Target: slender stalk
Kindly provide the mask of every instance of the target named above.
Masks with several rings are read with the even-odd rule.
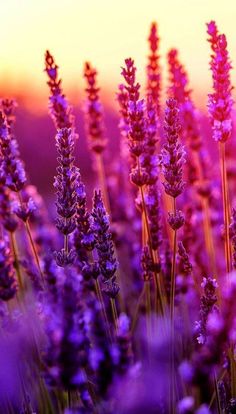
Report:
[[[227,273],[230,273],[231,269],[231,250],[230,246],[229,227],[230,222],[229,215],[229,199],[228,194],[227,177],[226,164],[225,149],[225,145],[224,141],[219,143],[220,156],[221,178],[222,188],[223,204],[224,224],[225,246],[225,251],[226,269]]]
[[[210,262],[211,269],[212,269],[215,276],[217,279],[217,270],[215,253],[214,246],[212,230],[210,215],[210,208],[209,201],[208,197],[200,196],[200,200],[202,209],[203,217],[203,226],[204,236],[206,248]],[[200,185],[204,185],[204,177],[203,166],[202,162],[201,151],[195,151],[194,153],[198,170]]]
[[[177,241],[177,231],[175,228],[173,236],[173,253],[172,258],[171,277],[171,281],[170,304],[170,317],[171,335],[170,358],[171,372],[170,379],[170,383],[171,391],[170,389],[171,403],[171,413],[173,414],[176,412],[175,407],[175,371],[174,348],[174,319],[175,299],[176,269],[176,263]],[[176,198],[173,198],[173,212],[176,216]]]
[[[102,295],[101,289],[100,286],[99,282],[96,278],[95,283],[95,287],[97,296],[100,303],[103,316],[106,328],[106,330],[108,334],[110,340],[112,341],[112,336],[110,330],[109,322],[107,316],[104,301]]]
[[[149,250],[151,257],[153,263],[155,264],[154,250],[152,249],[151,236],[150,228],[149,224],[147,211],[145,202],[144,193],[143,187],[141,185],[140,190],[142,203],[142,207],[144,215],[145,224],[148,237],[149,249]],[[160,280],[157,272],[154,272],[155,286],[155,288],[157,292],[157,294],[160,300],[161,310],[162,314],[164,314],[164,306],[162,294],[162,290],[160,284]]]
[[[40,274],[42,279],[43,282],[44,280],[44,278],[42,270],[40,265],[39,258],[36,247],[34,241],[32,237],[30,226],[28,220],[25,223],[26,230],[27,232],[31,247],[35,260],[36,263]]]
[[[112,312],[113,320],[116,333],[117,333],[118,329],[118,327],[117,323],[118,317],[115,301],[112,297],[110,300]]]
[[[25,222],[25,226],[26,230],[30,243],[34,258],[40,274],[42,279],[43,282],[44,280],[44,278],[43,273],[41,268],[37,251],[33,238],[31,232],[29,221],[28,220]],[[20,192],[18,190],[19,203],[20,201],[21,206],[23,206],[23,202],[22,197]]]
[[[227,177],[226,162],[225,149],[225,145],[224,141],[219,143],[220,156],[221,176],[222,188],[223,202],[224,224],[224,233],[225,237],[224,242],[225,247],[225,251],[226,269],[228,275],[231,270],[231,250],[229,232],[229,228],[230,222],[229,213],[230,209],[228,193]],[[233,350],[234,348],[232,344],[230,346],[230,350],[229,354],[230,358],[231,382],[231,389],[232,395],[236,395],[236,386],[235,382],[236,374],[236,366],[234,358],[234,352]]]
[[[210,217],[210,213],[209,200],[202,197],[201,198],[201,202],[203,214],[203,223],[204,235],[206,247],[207,252],[210,259],[210,263],[211,269],[212,269],[215,276],[217,276],[217,271],[215,254],[214,247]]]
[[[174,323],[174,311],[175,293],[175,286],[176,280],[175,276],[176,270],[176,262],[177,242],[177,230],[174,230],[173,245],[172,267],[171,270],[171,284],[170,303],[170,313],[172,324]],[[176,200],[174,197],[173,202],[173,211],[176,216]]]
[[[219,392],[218,388],[217,379],[216,373],[214,371],[214,383],[216,398],[217,406],[217,410],[218,414],[221,414],[222,410],[221,412],[220,401]]]
[[[71,396],[71,392],[72,391],[68,390],[68,408],[70,409],[72,406],[71,402],[72,403],[71,399],[72,400]]]
[[[146,281],[145,284],[145,290],[146,308],[147,316],[146,321],[147,337],[150,341],[151,337],[151,319],[150,321],[151,313],[151,304],[150,287],[150,281]]]
[[[135,328],[138,317],[139,309],[142,302],[145,291],[145,285],[142,290],[138,299],[134,313],[133,318],[131,329],[132,334],[133,333]]]
[[[213,404],[216,397],[216,390],[215,388],[211,398],[209,405],[209,408],[211,408]],[[223,372],[219,378],[219,381],[223,380],[224,378],[227,374],[227,370],[225,369],[224,368]]]
[[[64,235],[64,247],[66,254],[68,254],[69,248],[69,244],[68,235]]]
[[[110,202],[106,183],[106,177],[105,173],[104,162],[102,154],[96,154],[97,168],[99,182],[104,200],[105,207],[110,219],[110,224],[112,224],[112,219]],[[119,285],[121,289],[120,292],[123,292],[123,288],[121,275],[118,268],[116,275],[117,273],[117,280]],[[118,297],[120,306],[123,311],[125,310],[125,306],[124,301],[122,295],[119,294]],[[116,258],[118,258],[118,253],[115,244],[114,245],[114,249]]]
[[[144,283],[145,300],[146,312],[146,329],[148,345],[150,343],[151,337],[150,323],[151,307],[151,300],[147,298],[150,298],[150,284],[148,280],[145,280]],[[148,239],[147,232],[147,228],[145,222],[144,211],[142,211],[142,245],[143,247],[147,245],[147,237]],[[149,350],[149,346],[148,349],[148,353],[150,354]],[[155,295],[155,299],[156,297],[158,295]]]
[[[14,233],[10,232],[10,235],[12,250],[14,258],[14,265],[16,272],[19,284],[21,291],[23,288],[23,284],[19,261],[18,254],[16,241]]]
[[[105,173],[103,157],[102,154],[96,154],[97,168],[99,181],[101,188],[102,193],[104,198],[104,203],[107,211],[110,216],[111,216],[111,210],[109,197],[107,189]]]

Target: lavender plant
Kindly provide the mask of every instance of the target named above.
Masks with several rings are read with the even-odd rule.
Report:
[[[57,153],[57,164],[54,183],[56,203],[41,195],[29,181],[20,152],[21,143],[16,134],[15,100],[4,98],[0,103],[0,414],[136,414],[140,413],[203,414],[233,414],[236,406],[236,367],[235,362],[236,330],[235,305],[236,283],[236,210],[232,207],[235,197],[228,190],[228,143],[234,134],[232,88],[230,78],[231,65],[225,35],[219,33],[216,23],[212,21],[207,26],[211,51],[211,67],[214,91],[209,95],[208,117],[194,105],[187,73],[175,48],[168,52],[168,92],[163,91],[159,30],[156,23],[152,23],[148,38],[149,49],[144,90],[137,81],[137,70],[133,58],[126,59],[122,72],[123,81],[118,88],[119,120],[117,115],[117,129],[111,137],[106,126],[106,104],[102,109],[100,89],[97,85],[97,71],[89,62],[84,65],[84,76],[86,83],[85,128],[89,141],[89,147],[96,161],[97,182],[94,189],[85,172],[91,170],[89,161],[76,165],[77,119],[63,92],[57,66],[52,55],[47,51],[45,57],[45,68],[50,92],[49,112],[56,128],[55,146]],[[209,125],[220,149],[220,169],[209,141]],[[231,172],[229,189],[234,188],[234,176]],[[112,152],[116,137],[118,150]],[[118,166],[112,171],[111,164]],[[162,94],[166,102],[163,106]]]

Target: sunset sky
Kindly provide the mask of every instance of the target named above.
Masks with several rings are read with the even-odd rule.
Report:
[[[50,49],[60,67],[60,73],[63,78],[63,83],[67,92],[76,97],[82,96],[83,80],[81,75],[84,61],[89,59],[98,68],[100,82],[105,90],[115,93],[116,85],[120,80],[120,67],[126,57],[132,56],[135,60],[138,67],[138,76],[140,80],[144,80],[144,69],[147,52],[147,45],[146,40],[150,24],[154,20],[158,22],[161,39],[161,49],[163,66],[166,53],[170,47],[179,47],[181,59],[189,71],[191,83],[194,89],[194,96],[198,103],[203,104],[210,87],[210,73],[208,69],[209,53],[209,46],[206,41],[205,23],[212,19],[216,20],[221,32],[225,32],[228,39],[231,57],[234,67],[236,60],[236,24],[236,0],[230,0],[113,0],[0,0],[0,7],[1,22],[0,27],[0,85],[12,94],[21,92],[26,95],[33,95],[39,92],[42,100],[46,99],[47,91],[45,84],[46,77],[43,71],[43,61],[45,49]],[[234,70],[232,80],[235,85],[236,75]]]

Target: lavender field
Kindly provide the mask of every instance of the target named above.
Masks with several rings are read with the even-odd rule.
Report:
[[[0,99],[0,414],[236,414],[236,220],[235,115],[231,78],[232,67],[226,36],[213,20],[206,27],[212,88],[205,91],[209,102],[204,112],[194,104],[191,83],[179,50],[170,49],[166,58],[167,73],[162,73],[159,25],[154,22],[150,26],[147,42],[146,68],[138,68],[131,55],[120,62],[120,81],[113,99],[116,109],[114,114],[102,99],[99,79],[100,71],[89,62],[85,62],[83,71],[84,101],[82,107],[73,107],[63,91],[62,72],[53,51],[45,51],[44,73],[48,88],[48,119],[36,122],[13,97]],[[140,86],[138,73],[145,69],[146,82]],[[168,78],[166,88],[163,78]]]

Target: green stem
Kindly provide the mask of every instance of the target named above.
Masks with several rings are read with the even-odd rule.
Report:
[[[102,295],[101,289],[100,286],[99,282],[96,278],[95,283],[96,293],[101,306],[101,308],[104,320],[107,333],[110,340],[112,343],[112,336],[110,330],[109,322],[107,316],[104,301]]]
[[[176,261],[177,241],[177,230],[174,230],[173,247],[172,263],[171,274],[171,284],[170,303],[170,313],[172,324],[173,327],[174,316],[175,294],[175,288],[176,280],[175,276],[176,270]],[[173,210],[175,216],[176,214],[176,200],[174,197],[173,202]]]
[[[113,320],[116,333],[118,332],[118,324],[117,326],[118,316],[116,306],[115,299],[111,298],[110,300],[112,312]]]
[[[41,268],[37,251],[33,238],[31,232],[30,226],[28,220],[25,223],[26,230],[27,232],[31,247],[35,260],[37,266],[40,274],[41,276],[42,281],[44,282],[44,278],[43,273]]]
[[[229,227],[229,210],[230,210],[228,193],[227,178],[226,164],[225,149],[225,145],[224,141],[219,143],[220,153],[221,177],[223,204],[224,221],[225,239],[225,251],[226,269],[227,273],[230,273],[231,269],[231,250],[230,246]]]
[[[148,237],[149,250],[151,258],[153,263],[156,264],[155,258],[154,256],[154,252],[152,248],[151,235],[147,212],[144,195],[143,187],[141,185],[140,189],[142,204],[143,211],[145,220],[146,229]],[[157,272],[156,271],[154,272],[155,286],[159,299],[160,299],[161,311],[163,315],[164,313],[164,308],[163,297],[162,293],[163,293],[161,288],[159,276]]]
[[[20,267],[20,263],[19,263],[17,247],[16,241],[14,233],[10,232],[10,236],[12,248],[12,250],[14,258],[14,265],[16,272],[19,284],[21,290],[23,290],[23,284],[21,272]]]

